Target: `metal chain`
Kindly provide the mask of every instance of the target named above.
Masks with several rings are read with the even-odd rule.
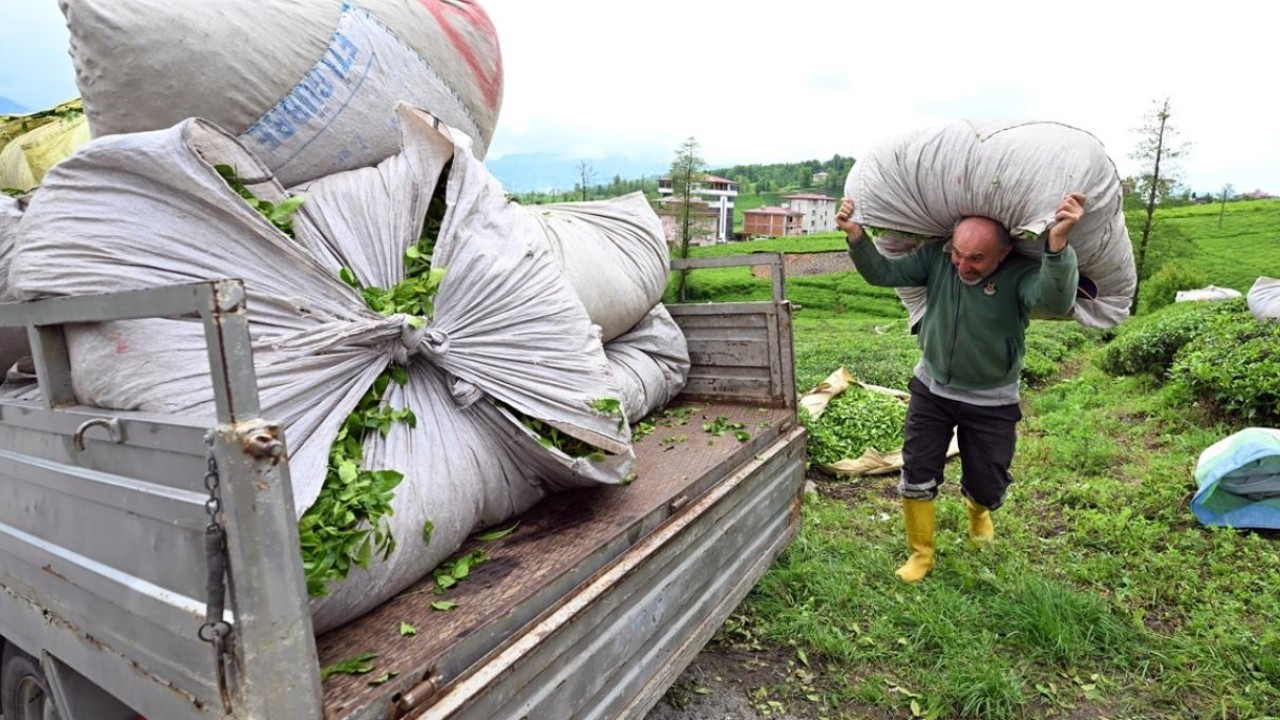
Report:
[[[212,449],[213,438],[211,434],[204,439],[210,447],[207,453],[207,470],[203,481],[209,496],[205,503],[205,510],[210,520],[205,531],[205,551],[207,571],[206,589],[207,595],[206,620],[197,633],[200,639],[211,644],[214,650],[219,692],[225,714],[231,714],[232,710],[226,668],[227,643],[232,632],[232,626],[224,620],[226,554],[225,531],[220,522],[221,502],[219,493],[220,481],[217,465]]]

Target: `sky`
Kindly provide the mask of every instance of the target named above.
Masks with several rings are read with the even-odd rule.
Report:
[[[795,161],[858,154],[905,131],[962,118],[1053,120],[1087,130],[1100,139],[1124,176],[1137,173],[1139,165],[1129,157],[1140,137],[1136,132],[1156,101],[1169,98],[1176,143],[1189,143],[1179,167],[1184,183],[1195,192],[1217,192],[1228,182],[1239,192],[1261,189],[1280,195],[1280,59],[1271,14],[1260,1],[1188,6],[1174,13],[1167,2],[1079,0],[1071,3],[917,0],[913,2],[826,0],[771,4],[723,0],[654,0],[626,2],[591,0],[489,0],[481,3],[496,27],[504,61],[504,102],[488,158],[533,151],[586,160],[614,156],[669,162],[683,139],[694,137],[708,166]],[[0,95],[35,110],[77,95],[64,22],[54,0],[0,0]]]

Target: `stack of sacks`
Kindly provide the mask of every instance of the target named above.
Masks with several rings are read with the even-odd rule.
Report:
[[[59,4],[67,19],[76,78],[94,137],[168,128],[187,118],[200,117],[229,130],[287,186],[350,169],[369,166],[399,150],[395,104],[401,100],[425,109],[472,139],[474,152],[481,158],[493,134],[500,107],[503,82],[502,62],[496,32],[484,11],[474,2],[363,0],[356,6],[337,0],[227,0],[177,3],[166,0],[62,0]]]
[[[330,454],[346,420],[379,378],[395,373],[405,381],[384,382],[381,408],[402,413],[384,433],[370,432],[362,439],[361,470],[403,472],[384,524],[400,547],[341,581],[320,582],[327,594],[313,599],[313,619],[320,632],[354,618],[399,592],[454,552],[469,534],[527,509],[549,490],[625,481],[634,461],[628,423],[678,393],[689,365],[683,337],[663,308],[645,300],[607,321],[628,328],[608,345],[553,253],[539,209],[512,204],[469,149],[469,139],[420,111],[400,106],[403,150],[373,167],[347,171],[310,181],[289,237],[244,201],[214,166],[229,165],[254,197],[280,204],[289,194],[234,136],[203,120],[185,120],[169,130],[99,138],[51,171],[23,217],[12,261],[13,290],[23,299],[119,291],[227,277],[243,277],[249,294],[248,313],[264,416],[284,421],[290,451],[293,492],[307,544],[307,511],[330,483],[344,481]],[[68,329],[74,387],[78,401],[100,407],[213,417],[213,396],[201,323],[194,319],[114,322]],[[437,183],[442,182],[445,207],[431,257],[432,277],[443,271],[432,312],[419,316],[374,313],[365,300],[370,291],[404,282],[406,249],[417,245]],[[531,419],[591,449],[574,457],[551,447],[529,427]],[[666,257],[648,261],[661,276],[635,282],[642,288],[666,282]],[[599,204],[605,216],[635,201]],[[611,258],[653,254],[650,245]],[[578,204],[565,213],[587,212]]]
[[[854,220],[870,229],[877,247],[888,256],[905,254],[921,243],[949,238],[956,221],[973,214],[998,220],[1016,237],[1015,251],[1036,259],[1044,250],[1041,235],[1053,221],[1056,209],[1068,192],[1079,191],[1086,195],[1085,214],[1069,238],[1079,260],[1081,286],[1071,317],[1089,327],[1111,328],[1127,318],[1137,280],[1123,209],[1122,187],[1116,170],[1101,144],[1087,132],[1054,122],[959,121],[948,125],[907,133],[879,144],[856,163],[846,181],[845,194],[856,202]],[[919,321],[925,309],[925,288],[899,288],[898,293],[909,310],[912,326]]]

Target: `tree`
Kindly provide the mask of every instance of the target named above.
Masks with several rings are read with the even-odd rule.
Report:
[[[578,172],[580,180],[579,184],[580,194],[580,199],[585,202],[588,198],[588,189],[595,173],[590,163],[585,160],[580,160],[577,165]]]
[[[1218,221],[1218,227],[1221,228],[1223,221],[1223,217],[1225,213],[1225,205],[1228,200],[1229,199],[1234,196],[1234,186],[1230,183],[1226,183],[1221,190],[1221,202],[1220,213]]]
[[[679,147],[669,172],[672,185],[672,194],[677,204],[676,212],[677,234],[677,255],[682,259],[687,259],[689,246],[695,223],[693,201],[695,185],[703,178],[704,161],[698,156],[699,144],[691,135]],[[680,302],[686,301],[687,287],[687,270],[683,269],[679,273],[678,296]]]
[[[1178,170],[1176,161],[1186,153],[1187,147],[1184,143],[1175,147],[1173,142],[1177,132],[1169,121],[1171,117],[1170,99],[1166,97],[1163,101],[1154,101],[1151,109],[1144,117],[1142,127],[1138,128],[1140,139],[1137,147],[1129,156],[1142,162],[1142,172],[1138,179],[1138,189],[1146,196],[1145,217],[1140,238],[1136,268],[1138,284],[1135,288],[1130,314],[1135,316],[1138,311],[1138,296],[1148,244],[1150,238],[1154,209],[1158,199],[1167,199],[1178,182]]]

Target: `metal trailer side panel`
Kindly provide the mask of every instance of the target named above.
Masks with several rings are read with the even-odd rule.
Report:
[[[0,613],[0,632],[42,660],[57,696],[94,683],[148,717],[170,720],[205,717],[304,720],[321,715],[319,681],[280,426],[260,419],[243,285],[238,281],[211,282],[107,295],[0,305],[0,325],[26,325],[41,382],[42,404],[0,403]],[[190,421],[74,407],[62,324],[151,317],[197,317],[205,327],[218,416],[208,448]],[[211,645],[199,638],[209,620],[226,621],[230,630],[222,672]],[[212,519],[227,529],[225,545],[211,556],[205,533]],[[207,453],[216,458],[218,472],[210,475]]]
[[[596,575],[587,585],[461,681],[446,689],[438,701],[415,717],[424,720],[500,718],[641,718],[760,577],[798,529],[806,430],[797,427],[747,465],[673,516],[670,520]]]
[[[47,651],[134,707],[147,707],[155,717],[206,717],[217,688],[208,679],[212,674],[212,657],[207,645],[194,636],[204,619],[204,568],[191,562],[203,559],[204,497],[195,493],[20,452],[0,449],[0,555],[6,559],[0,570],[2,632],[34,655]],[[157,472],[201,477],[204,459],[133,448],[135,462],[151,461]],[[58,433],[41,433],[5,425],[0,426],[0,446],[63,447],[72,439]],[[51,415],[57,412],[28,408],[28,415]]]

